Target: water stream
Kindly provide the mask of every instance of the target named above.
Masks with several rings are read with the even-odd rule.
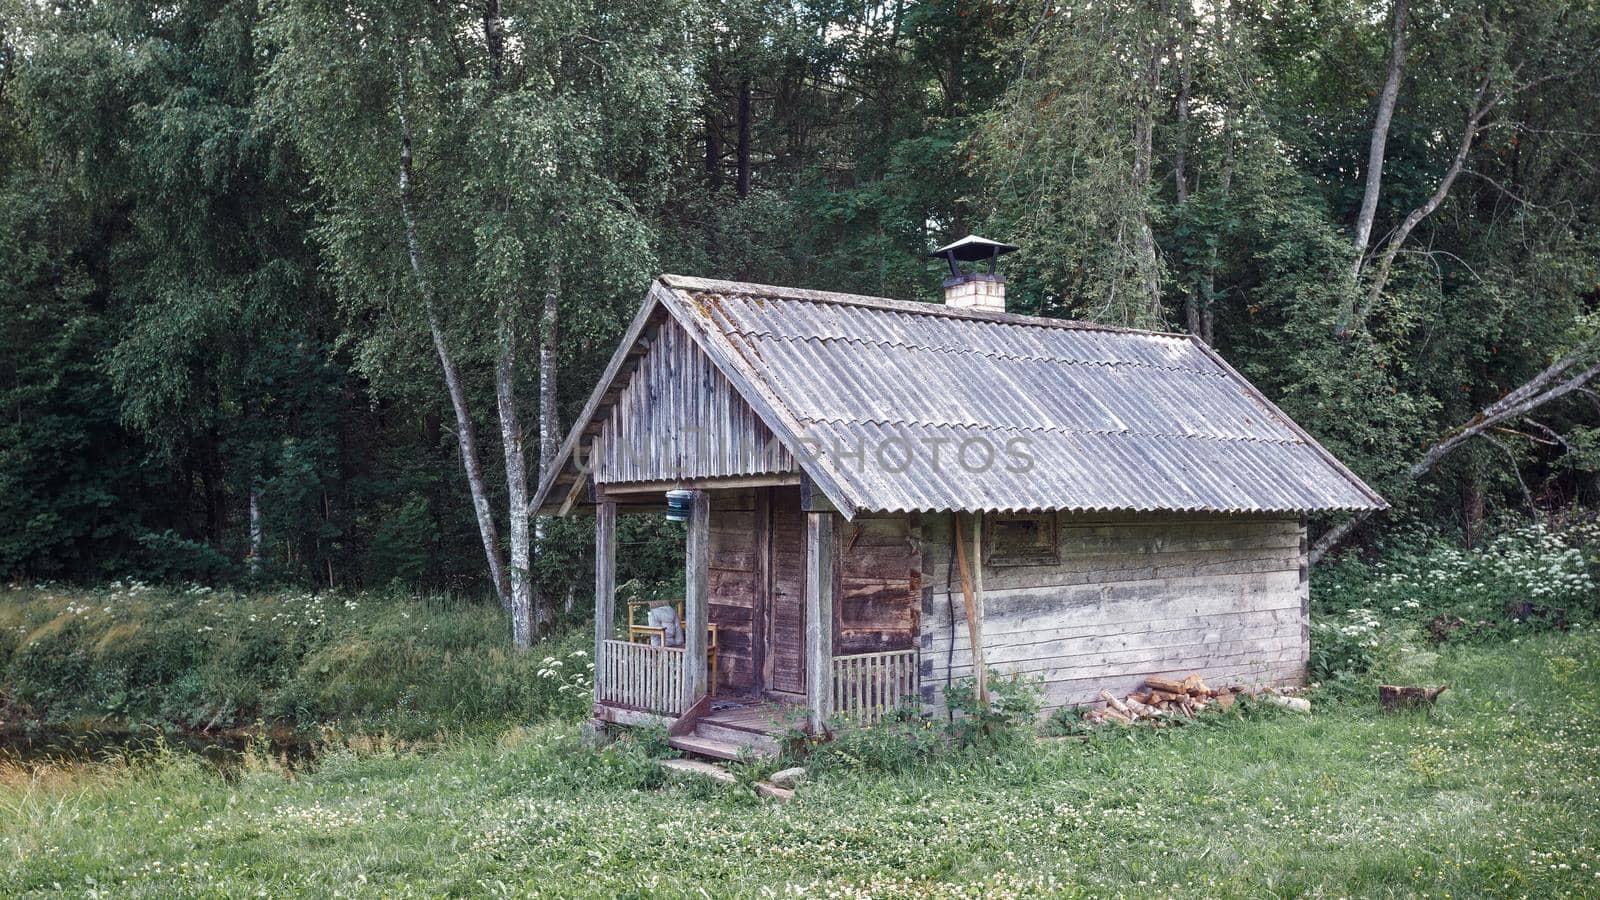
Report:
[[[9,764],[30,770],[47,765],[54,766],[137,759],[163,751],[193,755],[228,778],[240,771],[248,751],[266,754],[293,769],[308,769],[322,750],[319,740],[285,729],[266,732],[265,739],[249,731],[207,733],[152,729],[53,727],[31,724],[24,726],[0,726],[0,765]]]

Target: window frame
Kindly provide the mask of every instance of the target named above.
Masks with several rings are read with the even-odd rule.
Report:
[[[982,545],[983,565],[1001,567],[1044,566],[1060,565],[1060,528],[1057,514],[1053,511],[1041,512],[985,513]],[[1048,546],[1035,546],[1024,553],[1003,548],[995,538],[1007,524],[1024,521],[1031,523],[1047,534],[1047,538],[1041,543]]]

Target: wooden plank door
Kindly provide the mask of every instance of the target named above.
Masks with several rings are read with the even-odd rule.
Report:
[[[799,487],[775,487],[772,491],[768,507],[770,511],[770,575],[767,602],[767,638],[765,642],[766,691],[803,698],[805,694],[805,636],[804,579],[806,553],[805,540],[805,516],[800,510]]]

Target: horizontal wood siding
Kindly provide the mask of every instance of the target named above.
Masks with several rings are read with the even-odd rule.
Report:
[[[1304,571],[1303,527],[1299,520],[1208,516],[1130,517],[1102,521],[1063,513],[1058,516],[1060,563],[1049,565],[984,566],[984,653],[988,666],[1004,674],[1019,673],[1042,680],[1046,709],[1095,701],[1102,688],[1120,697],[1138,688],[1147,676],[1200,674],[1213,684],[1276,684],[1302,681],[1308,652]],[[924,590],[922,598],[922,695],[926,702],[941,706],[947,678],[969,678],[974,671],[957,574],[947,590],[950,531],[949,515],[922,516]]]
[[[616,640],[606,640],[601,645],[601,653],[596,665],[596,698],[601,703],[628,707],[666,715],[678,715],[686,709],[684,666],[685,652],[683,648],[673,648]]]
[[[922,578],[922,558],[912,515],[862,515],[849,522],[839,519],[836,534],[834,651],[839,656],[916,648],[919,634]]]
[[[658,327],[632,375],[602,422],[592,450],[597,483],[631,482],[792,472],[798,470],[790,451],[780,446],[754,412],[675,320],[667,319]]]

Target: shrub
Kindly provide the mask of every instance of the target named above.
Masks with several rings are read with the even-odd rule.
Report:
[[[1474,549],[1459,548],[1432,531],[1398,536],[1380,560],[1370,563],[1348,555],[1318,574],[1314,592],[1310,669],[1312,679],[1327,681],[1364,676],[1381,671],[1409,646],[1428,639],[1437,643],[1494,640],[1540,628],[1563,627],[1578,621],[1593,621],[1600,613],[1600,597],[1595,588],[1596,548],[1600,543],[1600,523],[1589,521],[1558,526],[1538,522],[1512,527]]]
[[[1093,733],[1097,726],[1083,718],[1090,708],[1085,706],[1064,706],[1055,710],[1047,720],[1044,729],[1046,734],[1057,736],[1067,736]]]
[[[891,712],[878,724],[862,727],[835,727],[833,740],[816,746],[809,760],[816,768],[858,772],[903,773],[924,764],[946,746],[946,733],[934,720],[923,716],[914,707],[904,706]]]
[[[552,717],[575,719],[587,711],[592,673],[586,630],[572,630],[524,654],[510,648],[506,621],[498,607],[470,602],[379,594],[246,593],[198,587],[161,591],[136,582],[115,582],[97,590],[13,589],[0,594],[0,695],[48,722],[109,720],[208,729],[247,725],[258,717],[304,727],[326,722],[411,736],[469,724]]]
[[[1396,658],[1406,636],[1415,632],[1391,621],[1388,625],[1370,609],[1363,607],[1351,610],[1337,618],[1315,618],[1311,626],[1308,676],[1315,682],[1357,678],[1386,669]]]
[[[1030,734],[1037,720],[1040,707],[1040,691],[1036,680],[1017,675],[1003,677],[991,670],[987,680],[988,702],[984,704],[977,695],[976,679],[969,678],[958,681],[945,693],[950,708],[957,713],[948,726],[950,737],[960,747],[980,745],[994,746],[1009,745]]]

